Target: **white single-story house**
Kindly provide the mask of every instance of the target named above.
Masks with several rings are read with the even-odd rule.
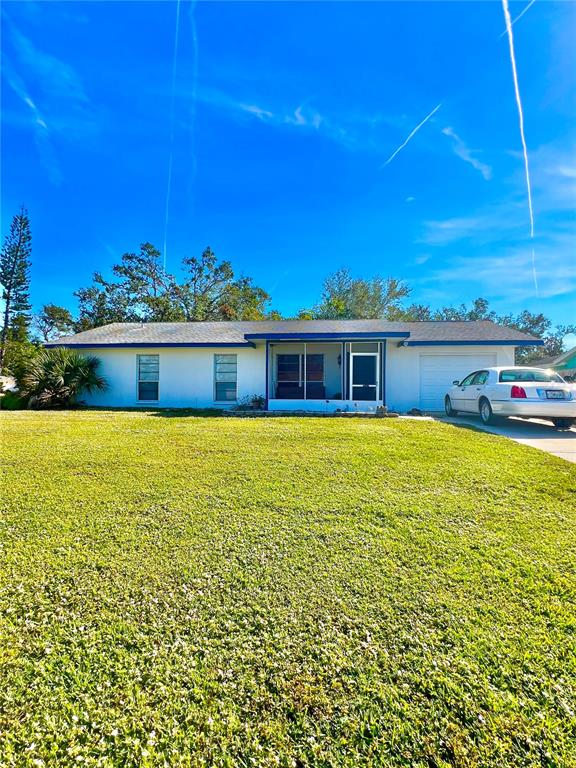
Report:
[[[89,330],[46,344],[73,348],[101,359],[101,372],[108,382],[108,390],[85,397],[88,405],[113,407],[228,408],[253,396],[261,396],[268,410],[347,411],[371,411],[382,405],[401,412],[415,407],[428,411],[442,410],[444,395],[452,382],[479,368],[514,364],[514,351],[517,346],[543,344],[539,339],[489,321],[391,322],[376,320],[299,321],[281,321],[141,323],[116,323]]]

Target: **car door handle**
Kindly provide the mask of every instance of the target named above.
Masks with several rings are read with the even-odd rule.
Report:
[[[480,390],[483,388],[480,386],[478,386],[477,385],[476,390]]]

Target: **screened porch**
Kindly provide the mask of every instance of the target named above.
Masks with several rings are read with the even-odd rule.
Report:
[[[316,342],[269,342],[267,349],[268,373],[268,395],[269,407],[296,407],[295,401],[303,401],[311,405],[332,405],[339,407],[344,403],[367,403],[375,407],[383,402],[385,342],[377,341],[364,342],[348,341],[320,341]]]

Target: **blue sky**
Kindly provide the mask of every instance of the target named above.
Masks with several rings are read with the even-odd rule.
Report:
[[[273,294],[273,306],[289,314],[316,301],[324,276],[344,265],[363,277],[379,273],[405,279],[413,287],[413,300],[440,305],[486,296],[499,311],[542,310],[559,323],[576,319],[576,93],[576,3],[536,0],[513,28],[533,188],[538,295],[533,283],[526,186],[510,59],[501,2],[256,2],[181,2],[175,86],[172,90],[176,2],[3,2],[2,175],[2,233],[21,202],[28,206],[34,230],[33,304],[54,302],[74,308],[73,290],[89,284],[94,270],[106,271],[121,254],[148,239],[162,249],[166,235],[168,269],[177,272],[181,256],[198,254],[207,245]],[[390,163],[385,162],[438,103],[440,107]],[[172,146],[173,168],[167,228],[165,220],[168,166]],[[525,9],[528,2],[510,2],[512,19]]]

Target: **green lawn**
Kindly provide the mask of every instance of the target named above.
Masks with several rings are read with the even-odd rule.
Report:
[[[131,412],[0,412],[3,461],[0,590],[0,766],[335,766],[502,766],[576,766],[576,466],[496,437],[431,421],[306,418],[238,419]]]

